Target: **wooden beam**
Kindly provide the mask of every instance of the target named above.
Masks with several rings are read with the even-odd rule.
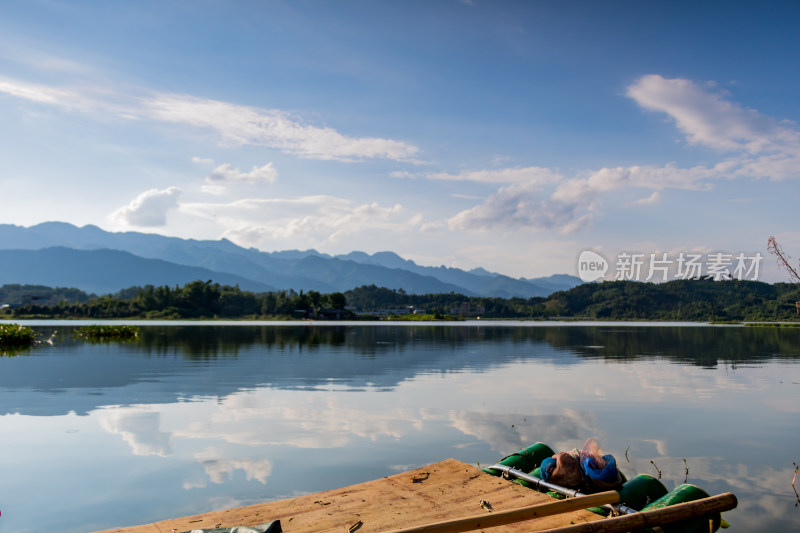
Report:
[[[425,525],[392,531],[391,533],[456,533],[497,526],[558,514],[619,502],[619,494],[615,491],[607,491],[601,493],[538,504],[517,509],[479,515],[466,518],[438,522]]]
[[[658,526],[679,521],[706,516],[718,512],[730,510],[737,506],[737,498],[731,493],[724,493],[719,495],[642,512],[577,525],[544,530],[540,533],[624,533],[630,531]]]

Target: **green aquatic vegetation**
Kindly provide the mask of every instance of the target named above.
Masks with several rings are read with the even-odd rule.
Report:
[[[125,325],[89,325],[75,329],[74,336],[95,342],[112,341],[122,341],[129,342],[137,339],[139,335],[139,329],[137,326]]]
[[[30,327],[13,324],[0,324],[0,348],[12,347],[31,346],[35,341],[35,333]]]
[[[785,328],[795,328],[800,327],[800,322],[758,322],[756,323],[745,323],[745,326],[750,327],[762,327]]]
[[[451,315],[444,315],[437,313],[435,314],[418,314],[396,315],[389,315],[387,319],[394,321],[463,321],[464,317],[458,317]]]

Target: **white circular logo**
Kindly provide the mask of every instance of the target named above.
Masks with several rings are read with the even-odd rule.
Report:
[[[585,250],[579,255],[577,268],[579,278],[585,282],[592,282],[603,278],[608,270],[608,262],[602,255],[590,250]]]

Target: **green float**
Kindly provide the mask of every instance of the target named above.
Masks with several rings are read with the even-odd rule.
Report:
[[[637,510],[641,510],[651,503],[659,499],[668,494],[668,490],[658,479],[646,474],[640,474],[625,482],[620,492],[620,503]]]
[[[708,493],[696,486],[691,484],[682,484],[671,491],[642,509],[644,511],[663,508],[669,506],[680,503],[684,503],[709,497]],[[715,531],[719,528],[721,518],[720,513],[716,513],[704,518],[698,518],[672,524],[662,526],[664,533],[706,533],[710,531]]]
[[[528,473],[538,467],[544,459],[556,454],[548,445],[538,442],[526,448],[510,455],[497,462],[497,464],[507,466]],[[501,471],[489,468],[484,468],[483,471],[495,476],[501,476]]]

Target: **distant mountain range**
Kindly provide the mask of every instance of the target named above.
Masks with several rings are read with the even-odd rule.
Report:
[[[355,251],[345,255],[331,256],[314,250],[266,252],[240,247],[227,240],[204,241],[133,232],[112,233],[91,225],[81,227],[59,222],[48,222],[29,227],[0,224],[0,285],[15,283],[77,288],[94,294],[111,294],[132,286],[155,285],[181,285],[196,280],[208,280],[257,292],[288,289],[311,290],[328,293],[347,290],[364,285],[401,289],[412,294],[445,293],[455,292],[469,296],[522,297],[546,296],[581,284],[580,278],[568,275],[555,275],[536,279],[514,278],[477,268],[470,271],[445,267],[424,267],[390,252],[367,253]]]

